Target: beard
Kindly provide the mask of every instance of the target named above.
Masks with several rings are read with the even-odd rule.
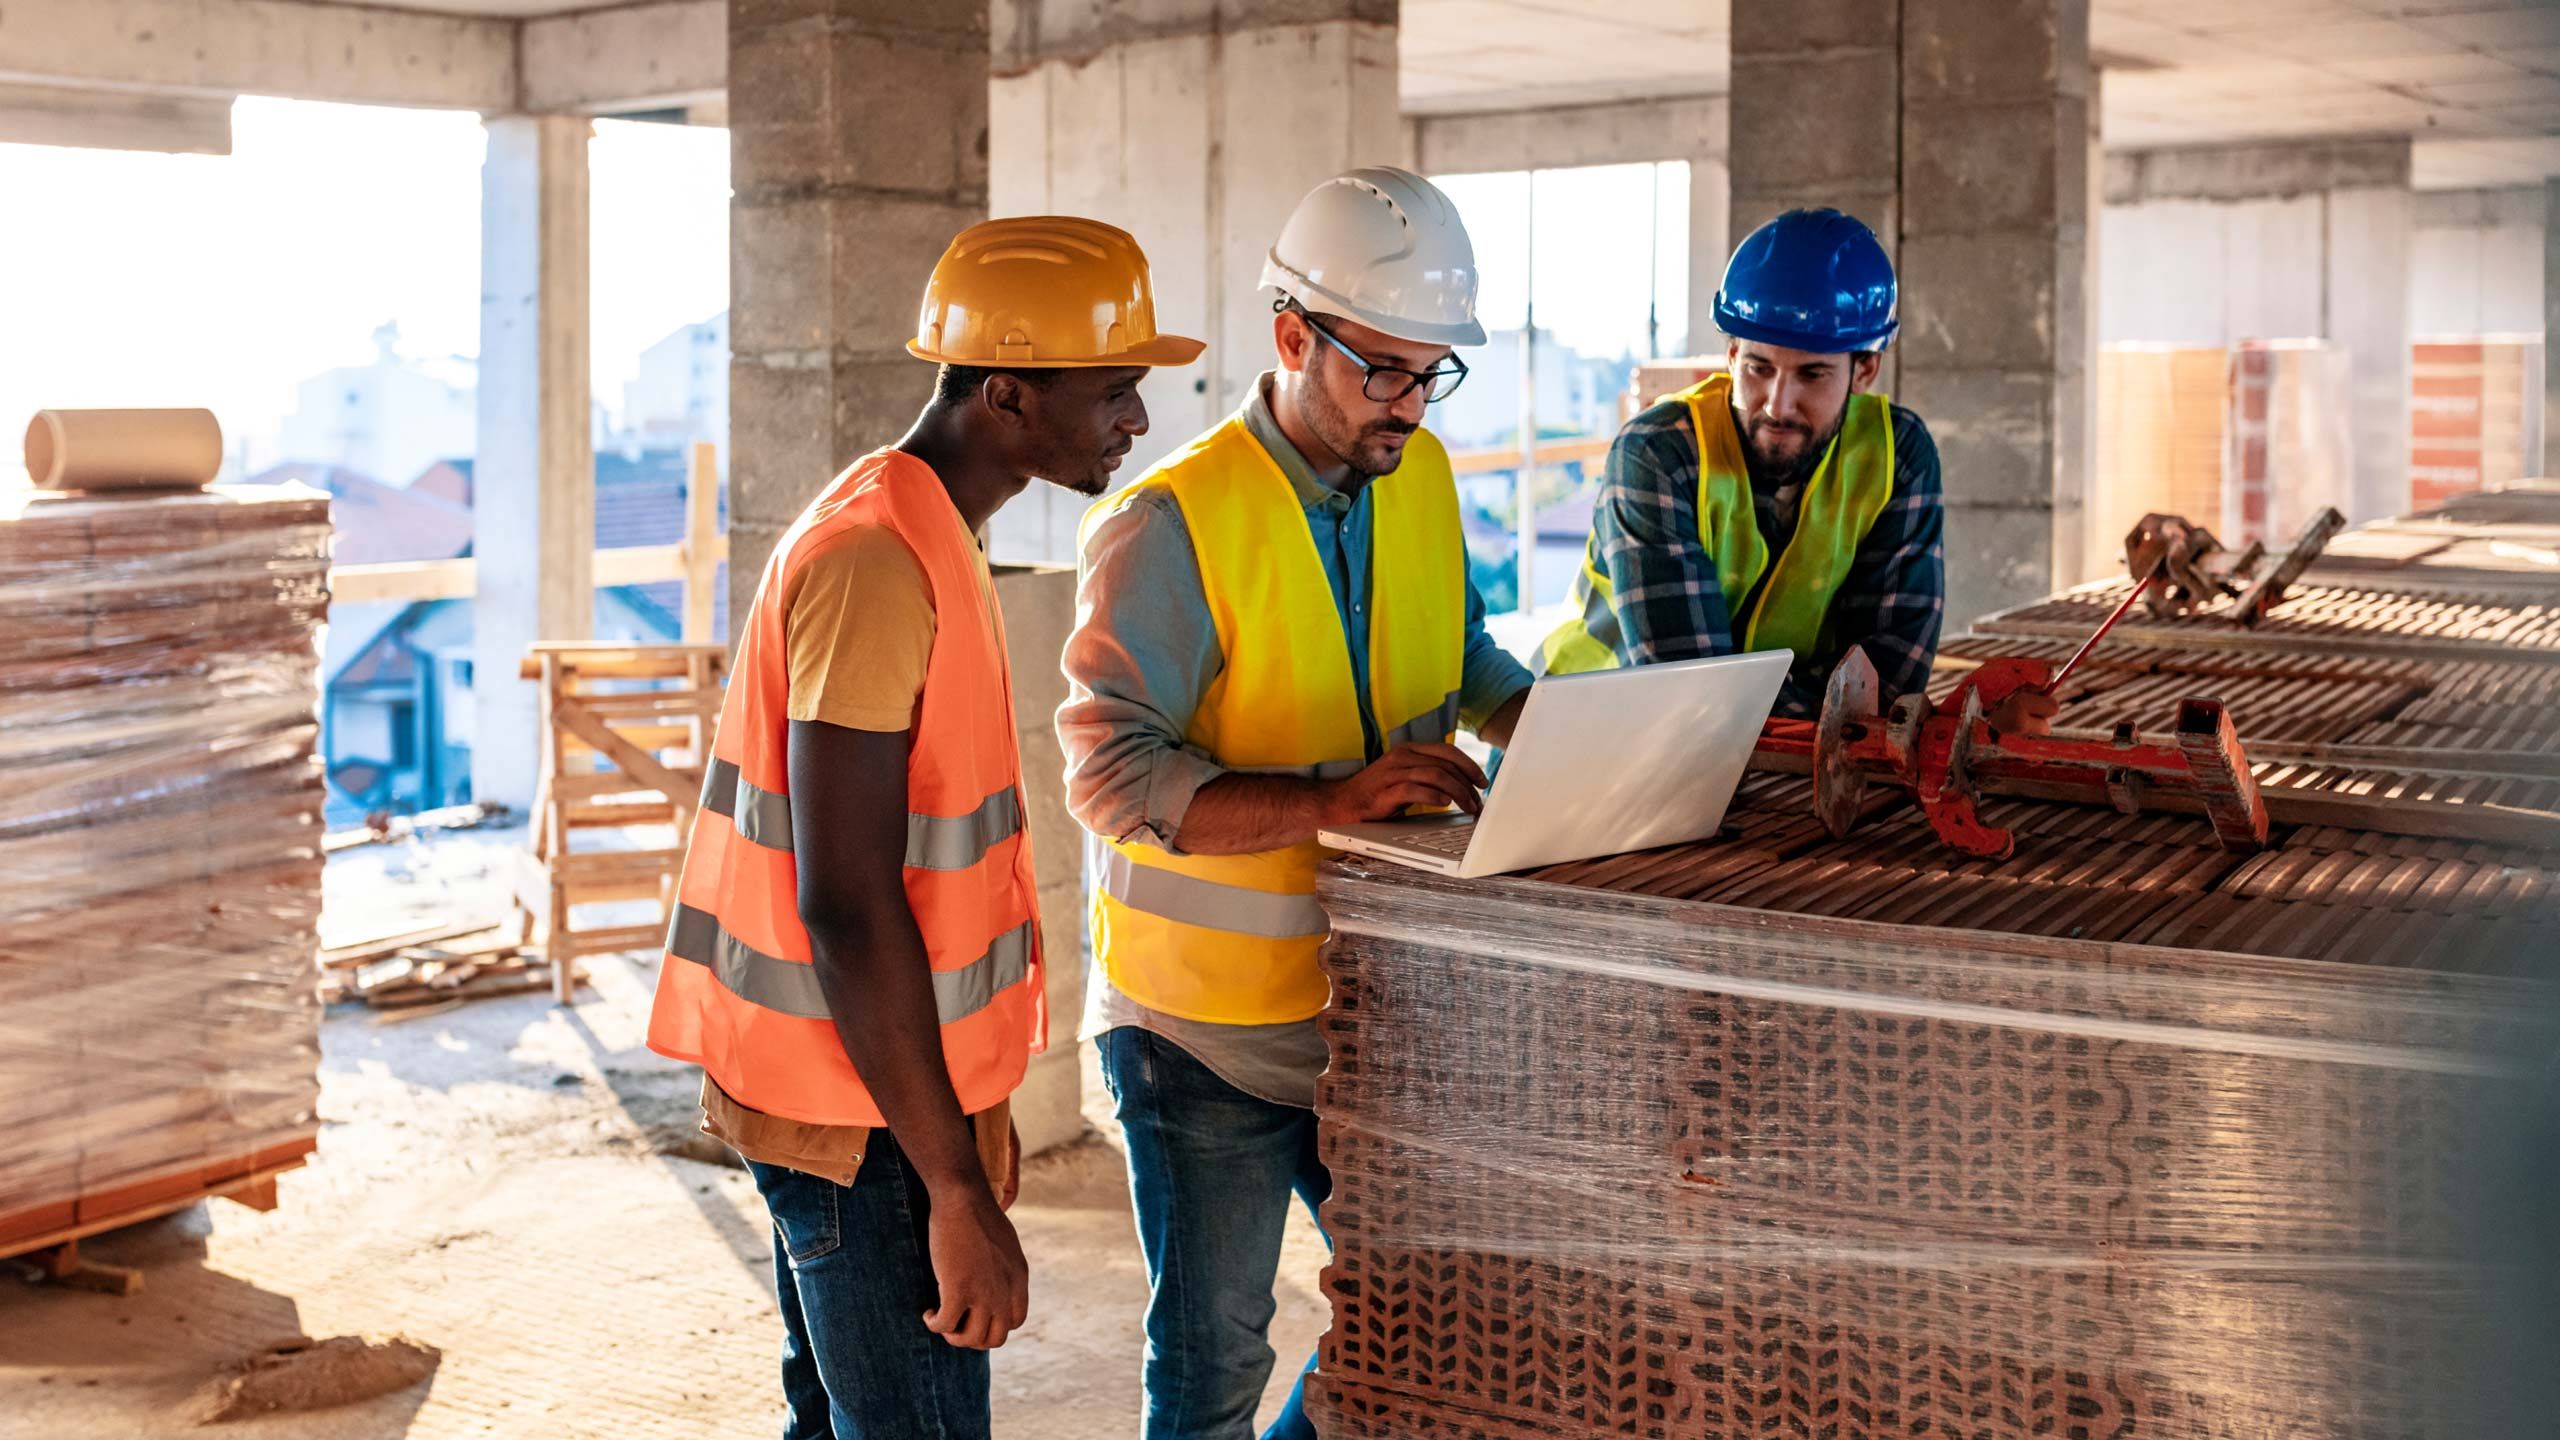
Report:
[[[1404,443],[1419,427],[1388,418],[1356,426],[1319,383],[1304,384],[1300,398],[1301,412],[1319,440],[1345,462],[1353,475],[1367,481],[1392,472],[1400,465]]]
[[[1736,426],[1752,476],[1764,482],[1782,485],[1802,481],[1813,475],[1839,433],[1845,420],[1845,407],[1842,415],[1820,434],[1811,434],[1801,449],[1790,455],[1780,456],[1765,450],[1760,438],[1762,431],[1791,436],[1808,435],[1807,431],[1793,426],[1775,427],[1756,417],[1736,412]]]

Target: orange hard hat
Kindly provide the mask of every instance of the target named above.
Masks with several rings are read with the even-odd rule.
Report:
[[[1148,261],[1133,238],[1117,227],[1067,215],[992,219],[970,227],[953,240],[927,282],[916,337],[906,348],[920,360],[997,369],[1185,365],[1200,356],[1204,341],[1158,333]]]

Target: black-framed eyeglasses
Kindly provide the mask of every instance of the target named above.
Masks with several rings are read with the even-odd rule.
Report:
[[[1363,393],[1370,401],[1387,405],[1401,400],[1417,388],[1427,386],[1426,402],[1435,404],[1451,395],[1469,374],[1468,367],[1453,354],[1445,365],[1423,372],[1375,363],[1353,350],[1302,308],[1295,312],[1320,336],[1364,371]]]

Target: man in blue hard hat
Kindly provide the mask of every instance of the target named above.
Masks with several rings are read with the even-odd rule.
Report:
[[[1793,210],[1753,231],[1731,257],[1713,307],[1727,340],[1727,371],[1650,406],[1622,427],[1609,453],[1577,595],[1583,612],[1546,638],[1542,657],[1547,674],[1782,648],[1796,652],[1776,713],[1803,717],[1817,711],[1831,668],[1855,644],[1875,663],[1883,703],[1926,684],[1939,636],[1944,596],[1940,460],[1920,417],[1871,391],[1896,324],[1897,284],[1891,264],[1871,230],[1831,208]]]

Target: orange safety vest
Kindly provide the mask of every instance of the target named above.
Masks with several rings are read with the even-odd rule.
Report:
[[[887,526],[917,554],[938,618],[909,752],[905,891],[930,961],[948,1070],[964,1112],[976,1114],[1010,1095],[1047,1037],[1042,955],[1002,618],[981,589],[974,541],[935,473],[915,457],[884,449],[860,459],[830,485],[781,538],[767,564],[737,647],[700,807],[694,818],[647,1039],[657,1053],[700,1064],[733,1099],[763,1113],[812,1124],[880,1126],[886,1123],[848,1060],[817,982],[809,937],[799,917],[787,775],[788,673],[784,599],[801,564],[829,538],[857,525]]]

